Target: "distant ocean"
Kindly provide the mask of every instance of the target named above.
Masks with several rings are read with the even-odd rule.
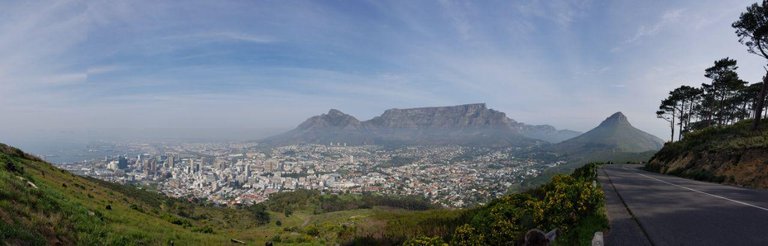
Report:
[[[112,156],[120,154],[124,154],[112,149],[89,149],[88,144],[82,143],[60,142],[45,142],[43,143],[22,143],[15,146],[26,152],[36,155],[53,164],[60,164],[81,162],[85,160],[102,159],[106,156]]]

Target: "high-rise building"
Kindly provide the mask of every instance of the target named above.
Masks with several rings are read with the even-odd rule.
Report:
[[[174,167],[174,163],[175,161],[173,156],[171,155],[169,155],[166,160],[167,164],[167,166],[169,169],[173,169]]]
[[[119,156],[118,157],[118,169],[123,169],[123,170],[128,168],[128,163],[127,158],[121,155]]]

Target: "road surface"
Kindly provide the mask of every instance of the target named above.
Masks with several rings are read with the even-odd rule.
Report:
[[[604,165],[599,172],[599,179],[606,194],[606,209],[612,226],[606,237],[606,245],[768,245],[768,191],[748,189],[725,185],[697,181],[638,170],[641,165]]]

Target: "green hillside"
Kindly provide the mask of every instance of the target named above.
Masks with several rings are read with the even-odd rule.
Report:
[[[669,143],[657,153],[653,157],[645,167],[650,170],[700,180],[724,183],[757,188],[768,188],[768,165],[765,161],[768,157],[768,130],[764,129],[757,131],[751,130],[752,120],[744,120],[732,125],[719,127],[711,127],[685,134],[683,139],[673,143]]]

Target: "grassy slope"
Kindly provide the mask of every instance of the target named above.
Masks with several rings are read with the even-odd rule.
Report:
[[[724,127],[712,127],[687,134],[682,140],[672,143],[667,143],[652,159],[662,161],[669,160],[689,151],[697,152],[714,151],[725,151],[768,147],[768,128],[764,126],[762,130],[756,132],[751,130],[752,120],[744,120],[733,125]]]
[[[682,140],[673,143],[669,143],[652,158],[646,166],[648,170],[660,172],[705,181],[721,182],[759,188],[768,188],[768,177],[764,170],[768,169],[766,162],[768,158],[768,128],[764,127],[759,131],[751,130],[752,120],[744,120],[733,125],[722,127],[713,127],[686,134]]]

